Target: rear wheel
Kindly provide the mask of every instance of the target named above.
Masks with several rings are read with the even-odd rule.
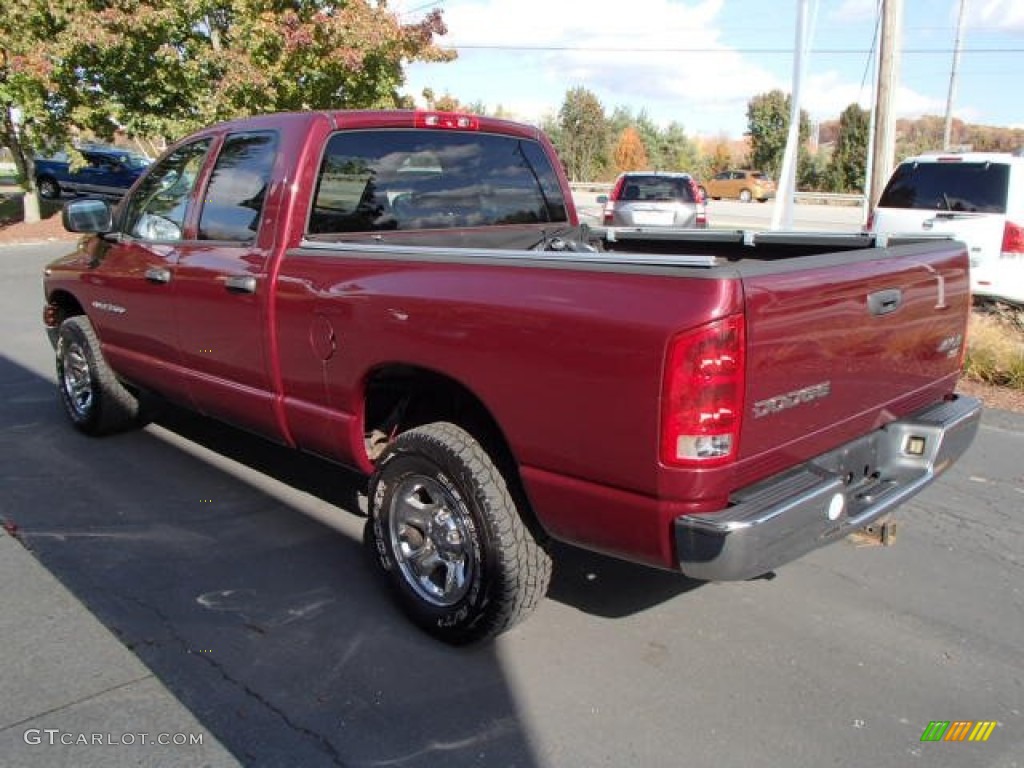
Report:
[[[744,189],[740,191],[739,198],[741,202],[748,203],[751,201],[752,197],[751,193],[749,189]]]
[[[550,557],[523,523],[504,477],[482,446],[467,432],[454,424],[439,422],[412,429],[398,436],[382,455],[370,486],[370,536],[376,560],[406,614],[425,631],[448,643],[459,645],[483,640],[506,630],[531,613],[546,593],[551,573]]]
[[[65,319],[58,331],[56,346],[56,368],[60,397],[66,413],[74,426],[86,434],[97,435],[120,431],[136,425],[139,420],[139,400],[121,384],[102,356],[99,341],[88,318],[79,315]]]

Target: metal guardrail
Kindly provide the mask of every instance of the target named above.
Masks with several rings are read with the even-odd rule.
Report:
[[[794,196],[795,202],[819,202],[827,205],[829,204],[853,206],[862,206],[865,200],[864,195],[857,193],[836,193],[814,192],[795,192]]]

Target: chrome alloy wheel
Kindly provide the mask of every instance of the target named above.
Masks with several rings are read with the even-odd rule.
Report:
[[[76,342],[63,341],[61,346],[62,358],[62,383],[68,402],[77,416],[82,419],[87,418],[93,406],[94,398],[94,389],[91,371],[85,351],[81,345]]]
[[[458,498],[434,478],[414,473],[404,478],[392,497],[389,519],[389,535],[397,563],[405,580],[421,598],[436,606],[451,607],[466,595],[475,577],[476,561],[469,512]]]

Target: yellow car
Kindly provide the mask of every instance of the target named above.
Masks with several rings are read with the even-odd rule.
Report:
[[[705,195],[715,200],[724,198],[729,199],[738,199],[743,202],[749,202],[753,199],[763,202],[775,196],[776,189],[775,182],[760,171],[752,170],[727,170],[717,174],[707,181],[703,188]]]

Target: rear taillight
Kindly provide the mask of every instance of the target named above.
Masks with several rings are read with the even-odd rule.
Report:
[[[695,218],[695,228],[707,228],[708,222],[706,212],[698,211]]]
[[[734,315],[673,337],[668,350],[662,391],[660,452],[662,463],[671,466],[706,467],[721,465],[735,459],[738,449],[745,385],[745,342],[744,319],[742,315]]]
[[[1004,257],[1013,258],[1018,258],[1024,255],[1024,226],[1008,221],[1005,224],[1001,248],[1001,252]]]
[[[620,199],[625,182],[625,177],[620,176],[617,180],[604,206],[603,213],[603,223],[607,225],[611,224],[613,220],[615,205],[616,201]]]

